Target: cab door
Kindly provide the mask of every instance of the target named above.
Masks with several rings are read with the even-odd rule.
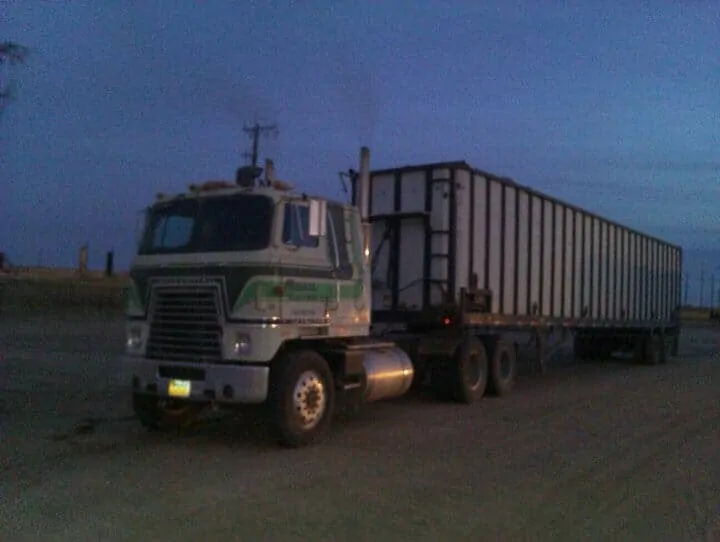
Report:
[[[329,203],[327,207],[327,241],[333,245],[331,250],[329,246],[329,256],[333,265],[333,277],[336,291],[337,317],[337,324],[346,324],[354,321],[354,300],[350,294],[353,290],[347,287],[352,285],[355,278],[349,248],[352,242],[350,226],[348,222],[349,218],[344,207],[338,204]],[[342,296],[345,290],[346,295]]]
[[[338,294],[333,273],[334,265],[329,257],[329,235],[319,236],[310,234],[310,201],[292,200],[284,202],[282,236],[281,242],[285,250],[282,258],[283,276],[282,318],[310,325],[327,322],[327,315],[337,308]]]

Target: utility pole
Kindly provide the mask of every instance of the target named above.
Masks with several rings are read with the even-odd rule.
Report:
[[[714,304],[715,298],[715,276],[713,273],[710,277],[710,300],[709,307],[712,308]]]
[[[259,144],[260,136],[264,134],[272,134],[277,136],[278,132],[278,128],[275,124],[267,125],[260,125],[257,121],[254,125],[243,127],[243,131],[248,134],[252,139],[252,149],[250,153],[244,153],[243,157],[250,159],[250,166],[255,169],[258,165]]]

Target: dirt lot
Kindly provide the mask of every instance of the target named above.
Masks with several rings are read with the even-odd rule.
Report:
[[[525,377],[513,397],[465,407],[412,398],[372,405],[358,421],[339,423],[331,440],[315,448],[296,451],[275,449],[253,417],[215,418],[185,435],[161,436],[144,433],[129,417],[128,399],[116,389],[117,361],[122,339],[122,322],[110,318],[14,319],[0,317],[1,436],[0,541],[73,540],[443,540],[720,540],[720,389],[719,328],[694,326],[684,332],[681,358],[663,367],[634,367],[618,363],[555,367],[547,375]]]

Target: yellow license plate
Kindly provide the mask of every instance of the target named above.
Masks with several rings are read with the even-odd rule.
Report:
[[[171,380],[169,383],[168,394],[172,397],[189,397],[191,390],[191,382],[182,380]]]

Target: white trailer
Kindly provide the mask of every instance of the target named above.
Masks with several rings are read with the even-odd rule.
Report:
[[[373,321],[379,329],[426,329],[442,322],[452,325],[500,331],[506,329],[535,331],[542,345],[548,332],[560,328],[576,332],[576,349],[581,357],[609,355],[614,350],[637,346],[637,336],[662,335],[676,352],[679,327],[682,255],[681,248],[504,178],[476,169],[462,161],[401,167],[371,172],[369,217],[372,223],[373,279]],[[540,351],[541,366],[546,357]]]

